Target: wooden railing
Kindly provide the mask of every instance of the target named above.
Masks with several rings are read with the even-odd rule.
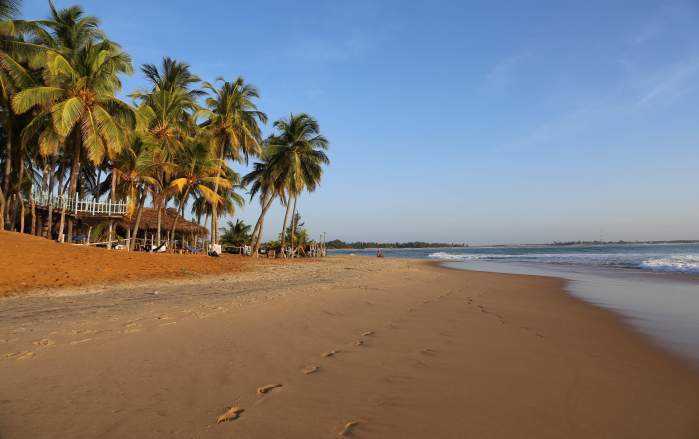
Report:
[[[66,211],[77,215],[80,213],[98,216],[124,216],[127,212],[127,201],[114,202],[110,201],[98,201],[97,199],[87,200],[80,199],[77,193],[74,197],[60,196],[50,194],[44,191],[34,191],[33,197],[37,205],[57,209],[62,209],[65,205]]]

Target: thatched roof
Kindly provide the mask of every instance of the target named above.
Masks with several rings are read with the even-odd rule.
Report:
[[[184,233],[188,234],[193,233],[198,236],[208,235],[209,231],[207,228],[185,219],[181,215],[177,221],[176,233]],[[157,221],[158,215],[156,209],[144,207],[142,213],[141,221],[139,227],[139,231],[144,231],[155,232],[157,229]],[[171,230],[175,217],[177,217],[177,210],[173,208],[169,208],[164,210],[162,215],[161,230],[166,233]],[[134,227],[136,220],[136,212],[130,217],[125,217],[118,222],[123,226]]]

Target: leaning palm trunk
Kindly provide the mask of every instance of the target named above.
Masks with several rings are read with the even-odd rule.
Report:
[[[257,232],[257,235],[254,242],[254,248],[253,253],[258,255],[261,244],[265,216],[272,203],[275,197],[271,194],[267,203],[263,208],[260,217],[258,221],[259,223],[259,228]],[[252,236],[255,236],[254,232]]]
[[[285,237],[286,239],[285,233],[288,219],[288,215],[289,211],[291,205],[290,200],[287,200],[285,213],[281,234],[281,249],[282,253],[286,258],[285,245],[286,244]]]
[[[251,244],[254,248],[254,246],[256,242],[256,237],[260,227],[265,211],[265,205],[266,205],[268,201],[268,197],[265,193],[261,201],[261,207],[262,209],[257,221],[254,227],[253,231],[251,235]]]
[[[297,197],[295,194],[292,212],[291,231],[291,236],[290,240],[291,244],[291,257],[293,258],[295,254],[295,243],[294,241],[295,235],[296,217],[295,219],[297,202]]]

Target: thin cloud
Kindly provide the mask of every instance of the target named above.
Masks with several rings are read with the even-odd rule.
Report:
[[[487,88],[498,90],[503,90],[510,86],[516,76],[517,70],[524,61],[531,57],[531,52],[528,50],[507,57],[499,60],[486,76],[485,80]]]
[[[696,89],[699,76],[699,58],[696,57],[673,65],[655,77],[649,80],[646,89],[636,103],[638,107],[646,106],[652,102],[662,100],[673,100],[683,96]]]

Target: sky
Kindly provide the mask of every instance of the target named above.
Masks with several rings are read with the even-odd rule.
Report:
[[[526,243],[577,240],[699,239],[699,1],[548,1],[526,2],[484,1],[232,1],[54,0],[58,7],[79,4],[102,20],[102,28],[132,56],[135,66],[159,62],[165,55],[190,64],[193,71],[205,79],[243,77],[262,91],[259,105],[272,121],[296,112],[307,112],[319,121],[322,133],[330,140],[330,160],[319,189],[300,198],[298,208],[312,237],[326,231],[328,240],[464,242],[469,243]],[[285,212],[277,205],[265,219],[265,239],[276,238]],[[23,15],[31,19],[48,17],[47,1],[24,0]],[[124,94],[146,85],[139,70],[124,80]],[[255,200],[236,215],[254,225],[260,208]]]

